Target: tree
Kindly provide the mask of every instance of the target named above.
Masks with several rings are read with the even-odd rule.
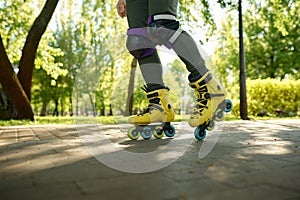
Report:
[[[248,120],[248,110],[247,101],[246,82],[246,66],[245,61],[244,46],[243,27],[242,7],[242,0],[239,0],[238,12],[239,14],[239,51],[240,73],[239,77],[240,81],[240,113],[241,119],[246,120]]]
[[[55,35],[58,45],[62,50],[64,54],[60,59],[68,73],[64,79],[68,89],[67,93],[71,106],[71,110],[75,110],[75,114],[79,114],[80,101],[89,102],[91,111],[95,114],[99,112],[102,115],[111,113],[111,107],[110,103],[112,91],[114,87],[116,77],[128,72],[130,67],[128,63],[131,59],[130,54],[126,51],[125,46],[126,29],[125,20],[120,20],[115,11],[116,0],[105,1],[97,1],[83,0],[81,4],[68,0],[62,4],[61,16],[58,17]],[[81,74],[85,72],[85,76],[78,75],[79,72]]]
[[[283,1],[272,1],[268,0],[266,1],[253,1],[245,17],[245,30],[248,40],[248,49],[246,49],[247,57],[246,57],[249,69],[249,76],[255,78],[267,78],[267,77],[283,79],[287,74],[299,79],[300,61],[299,57],[300,53],[299,33],[300,27],[299,22],[300,18],[297,13],[300,8],[300,2],[295,0]]]
[[[126,110],[124,114],[124,116],[129,116],[133,114],[133,99],[134,89],[135,75],[137,64],[137,59],[135,58],[132,59],[131,67],[129,83],[127,97],[126,106]]]
[[[5,51],[1,35],[0,38],[0,81],[3,88],[3,89],[9,97],[13,102],[16,107],[18,114],[17,118],[22,119],[28,119],[33,120],[33,112],[28,98],[22,87],[21,83],[19,81],[15,72],[14,71]],[[12,114],[14,113],[9,113]]]
[[[27,119],[34,120],[34,115],[30,104],[31,94],[32,77],[34,66],[34,62],[36,55],[37,49],[42,36],[44,33],[50,20],[57,5],[58,0],[47,0],[41,12],[34,22],[28,34],[22,51],[22,55],[20,59],[18,75],[14,72],[14,69],[7,55],[1,36],[0,37],[0,82],[4,90],[11,99],[17,111],[17,115],[16,118],[21,119]],[[5,3],[4,7],[8,5]]]
[[[251,1],[247,9],[244,14],[245,52],[247,67],[247,77],[253,79],[271,77],[281,79],[288,75],[295,78],[299,78],[300,63],[299,28],[299,16],[295,13],[300,9],[300,5],[299,1],[290,0],[285,2],[279,1]],[[238,76],[238,65],[237,61],[238,55],[238,51],[237,47],[238,41],[237,18],[234,18],[233,13],[229,13],[229,16],[225,19],[220,33],[219,44],[220,44],[215,53],[215,58],[216,64],[223,73],[224,81],[228,81],[228,77],[237,78]]]

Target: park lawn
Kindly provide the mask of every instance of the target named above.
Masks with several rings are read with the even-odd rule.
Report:
[[[39,116],[35,116],[35,120],[34,121],[26,120],[0,120],[0,126],[9,126],[28,125],[37,125],[56,124],[74,124],[78,123],[83,124],[92,124],[96,123],[105,124],[114,124],[116,123],[113,116],[93,117],[88,117],[80,116],[82,117],[62,116],[57,117],[53,116],[45,116],[41,117]]]
[[[36,125],[57,124],[97,124],[95,123],[103,124],[114,124],[127,123],[128,117],[118,116],[105,116],[91,117],[79,116],[81,117],[61,116],[57,117],[51,116],[43,116],[45,117],[36,116],[35,121],[23,120],[0,120],[0,126],[8,126],[29,125]],[[261,120],[282,119],[300,119],[299,117],[284,117],[286,118],[273,116],[265,117],[250,116],[248,117],[252,120]],[[188,115],[176,115],[175,120],[175,122],[184,121],[188,121]],[[231,114],[227,114],[225,120],[228,121],[240,120],[241,119]]]

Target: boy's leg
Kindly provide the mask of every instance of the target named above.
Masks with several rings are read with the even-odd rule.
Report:
[[[197,126],[205,124],[211,119],[219,106],[225,99],[224,91],[216,81],[205,65],[205,62],[201,55],[193,38],[180,28],[180,24],[176,19],[176,15],[178,0],[152,0],[149,8],[150,12],[150,16],[148,19],[149,33],[149,37],[155,44],[164,45],[169,48],[173,48],[174,50],[186,65],[187,68],[190,73],[189,78],[190,86],[196,90],[197,101],[193,112],[190,117],[189,122],[190,126]]]
[[[165,14],[169,14],[175,16],[177,16],[178,0],[149,0],[149,14],[152,15]],[[149,17],[148,15],[147,17]]]
[[[147,23],[147,19],[149,14],[148,7],[148,0],[127,0],[127,6],[126,4],[128,22],[129,26],[127,43],[127,47],[131,54],[138,59],[138,60],[142,74],[147,85],[144,89],[147,95],[150,104],[146,111],[142,115],[132,116],[129,119],[129,123],[140,125],[146,125],[152,122],[170,122],[174,120],[174,112],[171,105],[169,94],[169,89],[164,85],[162,77],[163,72],[161,63],[159,57],[155,48],[156,44],[151,41],[148,37]]]
[[[150,91],[153,87],[155,88],[164,86],[162,75],[163,74],[161,62],[155,47],[157,45],[148,39],[147,26],[147,19],[149,14],[148,5],[148,0],[127,0],[126,3],[127,14],[127,18],[129,26],[127,44],[128,49],[132,55],[138,59],[139,65],[144,79],[148,86],[150,86]]]
[[[179,23],[176,19],[178,6],[178,0],[150,0],[149,11],[150,15],[148,18],[148,23],[150,27],[150,36],[153,41],[157,44],[161,45],[165,45],[170,48],[173,48],[182,61],[186,64],[187,69],[190,73],[190,77],[194,77],[198,78],[206,74],[208,70],[205,65],[205,62],[202,57],[193,38],[189,36],[186,32],[180,29]],[[174,35],[177,36],[174,42],[170,44],[170,39],[174,39]],[[162,27],[163,30],[157,30]]]

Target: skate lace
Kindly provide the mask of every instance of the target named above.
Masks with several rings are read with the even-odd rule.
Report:
[[[146,110],[143,110],[142,113],[141,113],[136,116],[143,116],[144,114],[151,113],[152,110],[156,109],[162,111],[163,111],[160,104],[159,105],[160,99],[158,98],[154,98],[150,100],[150,104],[148,104],[148,108],[147,106]],[[145,85],[142,87],[140,88],[147,93],[149,92],[149,89],[147,85]]]
[[[208,101],[207,99],[211,98],[210,97],[210,93],[209,95],[208,90],[206,86],[202,86],[204,87],[199,88],[196,93],[197,103],[194,109],[193,114],[199,114],[201,115],[204,109],[208,109],[207,102],[208,104]]]

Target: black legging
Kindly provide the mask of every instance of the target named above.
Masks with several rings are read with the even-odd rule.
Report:
[[[169,14],[177,17],[178,0],[126,0],[126,5],[127,17],[129,28],[146,28],[148,24],[147,25],[147,20],[149,16],[161,14]],[[182,61],[186,64],[187,70],[191,73],[190,76],[191,79],[198,79],[208,71],[206,67],[205,68],[205,63],[201,55],[193,38],[189,36],[186,32],[183,32],[172,46],[174,50]],[[138,60],[143,77],[146,83],[150,85],[154,84],[164,85],[162,74],[163,72],[161,62],[157,52],[156,52],[151,55],[147,57],[139,59]]]

